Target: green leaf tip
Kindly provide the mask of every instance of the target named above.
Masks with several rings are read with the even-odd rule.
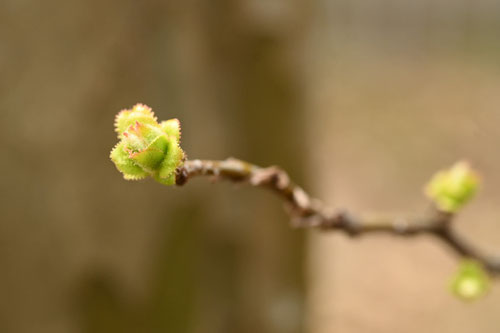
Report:
[[[120,111],[115,118],[115,130],[120,141],[111,151],[110,158],[117,168],[127,180],[137,180],[150,176],[162,184],[175,185],[175,171],[183,162],[186,156],[180,146],[180,123],[178,119],[172,119],[158,123],[153,111],[147,106],[143,104],[136,104],[133,108]]]
[[[454,277],[452,279],[450,285],[451,292],[460,299],[467,301],[473,301],[485,295],[488,291],[490,287],[490,278],[480,263],[476,261],[468,259],[463,261]]]
[[[118,134],[118,138],[120,139],[123,137],[123,133],[132,125],[138,122],[142,124],[158,125],[157,120],[151,108],[143,104],[135,104],[132,109],[125,109],[121,111],[116,115],[115,120],[115,130]]]
[[[463,207],[477,192],[480,182],[478,174],[470,167],[469,162],[461,161],[454,164],[450,169],[441,171],[435,174],[431,180],[427,185],[425,189],[426,194],[436,205],[439,209],[445,212],[454,213]]]

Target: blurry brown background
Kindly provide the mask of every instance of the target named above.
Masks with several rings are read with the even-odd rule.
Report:
[[[219,159],[234,156],[263,165],[279,164],[314,195],[334,204],[365,212],[417,212],[427,207],[420,188],[434,171],[462,158],[470,159],[486,179],[481,193],[457,220],[458,228],[487,250],[500,251],[498,151],[500,114],[500,2],[489,0],[464,1],[260,0],[115,1],[7,0],[0,2],[0,138],[6,151],[0,159],[1,212],[0,227],[0,333],[195,332],[499,332],[500,290],[497,285],[487,298],[472,304],[460,303],[446,292],[446,284],[457,263],[442,247],[423,238],[409,241],[383,237],[350,240],[341,235],[309,233],[290,229],[278,199],[259,190],[195,180],[184,188],[165,188],[151,181],[125,182],[107,157],[116,140],[112,126],[115,113],[140,101],[154,108],[160,120],[178,116],[183,126],[183,146],[190,157]]]

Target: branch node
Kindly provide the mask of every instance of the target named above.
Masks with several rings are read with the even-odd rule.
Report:
[[[175,176],[176,184],[177,186],[181,186],[187,183],[189,174],[188,175],[188,171],[185,168],[181,166],[182,167],[177,168],[175,172]]]

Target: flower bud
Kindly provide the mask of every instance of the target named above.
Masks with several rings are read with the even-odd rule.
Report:
[[[449,170],[444,170],[437,173],[431,180],[426,187],[425,191],[427,196],[436,204],[437,208],[445,212],[454,213],[456,212],[466,204],[476,193],[479,185],[479,178],[475,171],[471,169],[467,162],[461,161],[452,166]]]
[[[474,300],[484,295],[489,290],[490,284],[490,280],[483,268],[478,262],[471,260],[464,260],[461,264],[456,274],[452,280],[450,285],[452,293],[463,300]]]
[[[122,111],[116,116],[115,123],[115,127],[120,142],[115,146],[111,152],[110,157],[115,164],[119,171],[123,173],[125,179],[129,179],[136,180],[151,176],[159,182],[167,185],[171,185],[175,184],[175,170],[182,164],[185,155],[179,145],[180,139],[180,122],[176,119],[167,120],[159,124],[151,109],[145,105],[137,104],[131,109]]]

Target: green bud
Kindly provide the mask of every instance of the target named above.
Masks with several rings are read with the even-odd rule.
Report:
[[[469,301],[477,299],[484,295],[489,289],[490,285],[490,281],[489,277],[483,268],[482,265],[475,261],[471,260],[464,260],[461,264],[456,274],[453,278],[450,285],[452,293],[461,299]]]
[[[176,119],[167,120],[159,124],[151,109],[144,105],[138,104],[129,110],[123,110],[116,116],[115,123],[115,127],[120,142],[115,146],[111,152],[110,157],[115,164],[118,170],[123,173],[125,179],[133,180],[142,179],[148,176],[152,177],[162,184],[171,185],[175,184],[175,171],[183,162],[185,155],[179,144],[180,142],[180,122]]]
[[[445,212],[454,213],[464,206],[476,193],[479,185],[479,178],[475,171],[471,169],[467,162],[461,161],[452,166],[450,169],[441,171],[436,174],[427,185],[425,189],[426,194],[436,205],[439,209]]]

